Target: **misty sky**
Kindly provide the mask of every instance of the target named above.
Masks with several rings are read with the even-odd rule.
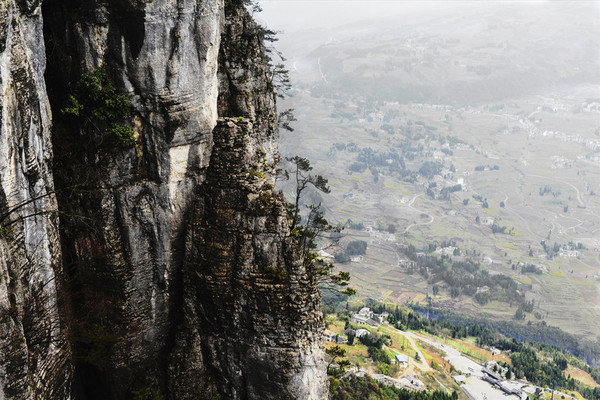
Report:
[[[546,69],[547,77],[552,79],[561,74],[561,67],[578,68],[586,65],[589,76],[595,75],[596,67],[600,67],[600,0],[592,1],[413,1],[305,0],[259,0],[263,11],[255,16],[259,22],[278,33],[279,42],[275,45],[288,60],[296,61],[320,46],[330,43],[346,42],[349,46],[354,40],[359,47],[367,38],[371,41],[380,35],[391,34],[399,38],[416,33],[447,38],[458,35],[465,45],[479,46],[481,41],[493,47],[495,41],[506,40],[508,45],[518,44],[527,68],[534,68],[555,62],[557,54],[566,64],[556,63],[556,69]],[[488,27],[499,22],[511,27],[500,36]],[[516,59],[515,52],[510,54]]]
[[[448,3],[432,2],[423,3],[404,1],[356,1],[348,0],[344,1],[302,0],[298,1],[292,0],[260,0],[263,11],[258,18],[263,20],[273,29],[289,32],[317,27],[330,27],[350,23],[355,21],[397,16],[408,13],[412,14],[441,7],[449,7]]]
[[[521,8],[535,13],[536,7],[547,7],[549,3],[569,5],[578,9],[585,8],[587,12],[595,13],[600,19],[600,1],[487,1],[415,1],[391,0],[385,1],[373,0],[369,1],[353,0],[260,0],[260,4],[263,10],[258,19],[266,22],[271,29],[289,32],[317,27],[333,27],[361,20],[378,19],[398,19],[398,21],[408,21],[414,18],[427,18],[437,13],[441,14],[463,12],[470,9],[476,9],[500,7],[513,8]]]

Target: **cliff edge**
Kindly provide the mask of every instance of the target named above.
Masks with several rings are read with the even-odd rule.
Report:
[[[0,3],[0,79],[2,89],[0,131],[0,220],[0,399],[326,399],[327,383],[321,341],[322,317],[315,273],[304,266],[296,244],[289,234],[283,198],[273,190],[275,168],[278,161],[275,97],[263,40],[266,32],[254,22],[241,1],[187,0],[10,0]],[[116,90],[131,101],[131,116],[125,123],[132,128],[133,142],[125,145],[110,142],[87,125],[62,113],[82,76],[101,69]]]

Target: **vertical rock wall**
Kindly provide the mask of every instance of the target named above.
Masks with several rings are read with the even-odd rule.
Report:
[[[261,42],[262,33],[237,1],[222,2],[215,0],[86,0],[44,0],[45,37],[49,62],[46,78],[54,113],[53,144],[56,157],[54,167],[61,218],[61,233],[67,278],[64,283],[72,306],[75,398],[93,399],[159,398],[200,399],[217,395],[234,399],[286,398],[324,399],[325,375],[320,344],[321,318],[315,280],[304,268],[289,236],[281,199],[272,192],[273,169],[278,160],[274,98]],[[132,122],[137,141],[133,148],[100,148],[59,112],[79,76],[102,65],[119,90],[131,94],[134,111]]]
[[[321,341],[322,320],[314,275],[304,267],[294,241],[289,237],[282,197],[273,191],[274,169],[278,161],[275,102],[260,29],[238,0],[195,0],[5,0],[0,2],[0,269],[0,399],[199,399],[215,397],[237,399],[325,399],[326,382]],[[133,147],[106,146],[61,113],[81,74],[103,67],[119,92],[130,95],[134,113],[130,122],[137,140]]]
[[[56,160],[55,171],[62,217],[64,251],[76,321],[74,338],[77,396],[101,399],[166,394],[167,376],[166,363],[181,302],[181,272],[183,257],[183,238],[195,188],[203,181],[212,146],[212,131],[217,119],[217,63],[223,7],[220,1],[174,0],[127,1],[77,1],[49,0],[44,3],[45,31],[49,57],[47,77],[55,116],[54,141]],[[90,143],[89,133],[81,131],[59,113],[80,74],[103,67],[119,90],[130,94],[134,110],[132,123],[137,142],[133,148],[101,148]]]
[[[224,29],[220,59],[220,119],[213,133],[213,150],[205,181],[198,189],[186,240],[186,257],[184,265],[184,322],[180,327],[176,348],[172,355],[172,392],[182,399],[194,399],[213,394],[233,399],[323,399],[327,397],[323,352],[320,343],[322,321],[319,309],[320,299],[313,271],[305,269],[295,243],[288,235],[288,224],[282,198],[273,191],[275,168],[278,162],[276,118],[270,76],[261,39],[262,31],[244,11],[234,9],[228,13]]]
[[[23,1],[5,0],[0,3],[0,286],[0,399],[69,398],[71,369],[70,351],[64,321],[59,318],[57,283],[61,275],[61,262],[58,235],[58,216],[51,171],[52,152],[50,142],[51,117],[44,80],[45,52],[42,34],[41,1]]]
[[[287,220],[281,197],[272,191],[273,178],[265,161],[264,139],[251,121],[228,118],[220,121],[214,132],[213,156],[208,170],[206,184],[200,187],[186,240],[186,262],[184,268],[184,319],[171,363],[173,393],[182,399],[195,399],[212,392],[233,399],[323,399],[327,397],[323,353],[320,347],[321,328],[320,299],[316,287],[315,276],[302,265],[295,243],[287,234]]]

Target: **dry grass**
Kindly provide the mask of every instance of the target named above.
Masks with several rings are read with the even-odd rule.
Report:
[[[589,386],[596,387],[600,387],[600,385],[594,381],[592,377],[586,372],[578,368],[577,368],[570,365],[565,372],[566,375],[569,375],[575,379]]]

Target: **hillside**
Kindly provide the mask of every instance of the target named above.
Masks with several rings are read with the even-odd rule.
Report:
[[[413,392],[436,391],[462,399],[481,399],[528,398],[549,398],[553,396],[572,399],[586,398],[595,399],[600,393],[600,371],[586,366],[582,361],[555,347],[531,343],[525,344],[510,340],[492,330],[476,325],[452,324],[426,319],[406,309],[371,303],[371,308],[363,307],[359,310],[354,308],[326,316],[327,329],[325,338],[330,362],[329,373],[333,375],[330,390],[334,399],[350,387],[361,387],[359,383],[365,379]],[[367,324],[361,322],[361,316],[370,316],[373,320]],[[343,365],[346,358],[350,364],[341,371],[334,365]],[[337,357],[332,359],[335,348]],[[339,351],[346,352],[342,357]]]
[[[349,270],[360,295],[397,303],[419,302],[483,318],[521,321],[525,324],[546,324],[560,328],[594,344],[600,329],[600,244],[597,235],[600,224],[600,107],[598,65],[592,47],[597,46],[598,28],[588,3],[480,10],[477,6],[460,14],[442,7],[432,16],[420,18],[390,13],[391,22],[374,24],[367,20],[358,23],[360,38],[347,26],[323,28],[324,35],[299,31],[280,38],[295,87],[282,107],[295,109],[295,132],[282,135],[282,154],[308,156],[317,172],[329,178],[332,193],[326,197],[316,193],[306,203],[323,201],[329,220],[345,225],[345,238],[327,251],[333,255],[343,253],[346,245],[355,239],[367,242],[367,252],[360,261],[340,263],[339,268]],[[577,26],[561,15],[578,15]],[[589,362],[599,361],[590,353]]]

